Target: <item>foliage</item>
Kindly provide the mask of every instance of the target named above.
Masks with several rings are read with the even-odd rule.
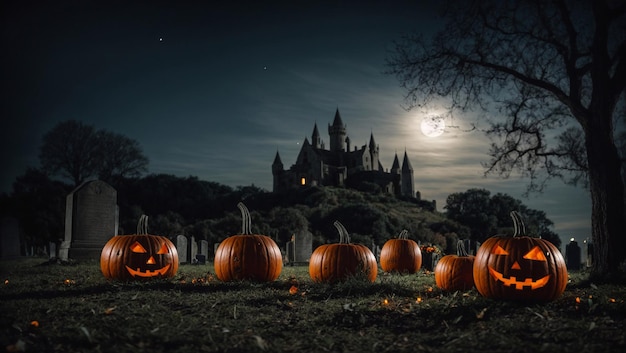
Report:
[[[336,284],[312,283],[305,267],[285,267],[277,281],[271,283],[237,282],[222,282],[216,279],[211,265],[182,265],[174,278],[138,283],[120,283],[108,281],[101,274],[97,262],[86,262],[65,266],[35,258],[17,261],[3,261],[0,265],[0,278],[5,281],[0,292],[0,345],[8,350],[20,347],[27,352],[204,352],[368,352],[375,351],[452,353],[457,352],[623,352],[626,348],[626,286],[584,285],[577,280],[582,274],[570,273],[571,281],[562,297],[545,304],[520,304],[483,298],[476,290],[445,292],[436,287],[433,273],[420,272],[414,275],[388,275],[381,272],[376,282],[348,281]]]
[[[57,125],[43,136],[39,157],[43,170],[52,175],[58,175],[71,181],[76,187],[90,178],[97,177],[106,182],[112,183],[118,178],[137,177],[147,170],[148,160],[143,154],[138,142],[125,136],[104,130],[96,130],[94,126],[86,125],[81,122],[73,120],[68,120]]]
[[[491,236],[504,232],[511,232],[512,228],[510,216],[510,211],[519,211],[523,216],[528,234],[548,240],[558,248],[561,244],[560,237],[552,230],[553,222],[547,218],[545,212],[528,208],[520,201],[506,194],[498,193],[492,196],[487,189],[469,189],[464,192],[450,194],[447,199],[444,208],[449,219],[457,221],[469,227],[471,234],[471,239],[482,242]]]

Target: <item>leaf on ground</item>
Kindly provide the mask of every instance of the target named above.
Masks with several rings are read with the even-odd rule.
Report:
[[[269,347],[268,343],[261,337],[257,335],[254,335],[252,336],[255,340],[256,345],[262,350],[264,351],[268,349]]]
[[[87,338],[90,343],[93,343],[93,340],[91,335],[89,331],[85,326],[81,326],[80,329]]]

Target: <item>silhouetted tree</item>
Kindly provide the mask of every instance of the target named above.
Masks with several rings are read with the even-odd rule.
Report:
[[[70,180],[76,187],[88,178],[97,175],[97,134],[94,127],[74,120],[70,120],[58,124],[50,131],[44,135],[40,151],[39,157],[43,170],[52,175],[59,175]]]
[[[43,170],[51,175],[58,175],[71,181],[75,187],[92,177],[98,177],[110,183],[114,177],[136,177],[146,171],[148,160],[142,153],[140,146],[136,141],[122,135],[102,130],[98,131],[92,126],[73,120],[69,120],[58,124],[50,131],[44,135],[39,157]]]
[[[539,236],[551,242],[558,247],[562,244],[560,238],[552,229],[554,223],[547,218],[544,211],[530,209],[520,201],[506,194],[500,193],[490,196],[490,192],[485,189],[469,189],[465,192],[449,194],[444,207],[448,218],[470,227],[471,239],[482,242],[486,239],[494,235],[503,233],[503,229],[512,231],[513,225],[510,212],[515,210],[521,213],[528,235]]]
[[[141,148],[138,142],[123,135],[107,131],[102,130],[97,133],[97,142],[98,146],[96,158],[98,162],[96,169],[99,179],[109,183],[114,184],[115,179],[134,177],[138,177],[147,172],[148,158],[144,156]]]
[[[626,258],[624,198],[624,184],[620,175],[621,161],[614,141],[616,116],[625,102],[626,72],[626,3],[622,1],[600,0],[556,0],[552,1],[534,0],[505,1],[495,0],[451,0],[444,4],[445,27],[428,42],[417,36],[410,36],[399,42],[389,60],[389,73],[395,74],[407,90],[407,100],[412,107],[428,103],[433,99],[443,96],[450,100],[450,113],[475,107],[500,114],[506,121],[491,121],[488,133],[494,140],[490,153],[492,159],[486,166],[486,172],[507,176],[515,170],[530,178],[529,191],[543,190],[547,178],[573,176],[575,181],[583,173],[588,181],[592,205],[592,237],[594,244],[594,261],[591,276],[594,280],[619,279],[623,273],[621,266]]]

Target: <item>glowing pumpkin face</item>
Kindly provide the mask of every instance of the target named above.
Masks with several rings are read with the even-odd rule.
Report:
[[[162,236],[145,234],[138,234],[136,235],[127,235],[115,236],[106,243],[101,254],[100,264],[102,273],[106,278],[124,280],[137,280],[141,279],[173,277],[176,273],[178,269],[178,253],[173,243],[168,239]]]
[[[568,277],[564,258],[558,249],[547,240],[525,236],[519,236],[517,227],[514,237],[495,236],[486,240],[478,250],[474,261],[473,274],[476,288],[485,297],[506,299],[536,301],[550,301],[559,297],[564,291],[567,284]]]
[[[170,255],[170,249],[164,240],[157,237],[156,242],[157,242],[156,247],[146,244],[147,246],[141,244],[140,240],[147,240],[145,239],[140,239],[134,242],[130,247],[131,252],[135,254],[131,256],[137,265],[136,267],[125,263],[125,267],[130,274],[134,277],[146,277],[165,276],[172,265],[172,264],[167,261],[162,261]],[[152,254],[152,250],[157,248],[159,249],[156,254]],[[158,243],[163,244],[159,247]],[[151,241],[146,242],[151,244]]]

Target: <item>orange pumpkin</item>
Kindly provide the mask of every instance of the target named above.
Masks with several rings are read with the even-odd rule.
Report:
[[[473,271],[473,266],[475,257],[467,254],[463,241],[459,240],[457,244],[457,255],[452,254],[444,256],[439,260],[434,270],[436,285],[442,289],[448,291],[466,290],[470,289],[474,286]]]
[[[422,255],[419,245],[414,241],[407,238],[408,230],[404,230],[399,234],[397,239],[390,239],[386,241],[381,250],[380,257],[380,265],[384,272],[396,272],[412,274],[416,272],[421,268],[422,260]]]
[[[559,250],[553,244],[546,240],[525,235],[525,229],[519,213],[512,211],[511,215],[514,225],[514,233],[513,237],[497,235],[487,239],[478,249],[474,263],[473,272],[475,285],[477,289],[483,296],[496,299],[506,299],[526,301],[551,301],[559,297],[565,290],[568,280],[567,268],[563,257]]]
[[[311,279],[315,282],[333,282],[345,280],[352,277],[364,276],[371,282],[376,281],[378,267],[375,257],[371,250],[365,246],[360,244],[351,244],[348,232],[340,222],[336,221],[334,225],[339,232],[340,238],[339,243],[321,245],[315,249],[310,258],[309,265],[309,272]]]
[[[111,238],[105,245],[101,253],[100,264],[101,270],[105,278],[121,280],[135,280],[173,277],[177,272],[179,263],[177,249],[170,240],[162,236],[148,234],[147,229],[148,216],[142,215],[138,223],[137,234],[133,235],[117,235]]]
[[[242,233],[230,236],[220,243],[216,251],[214,262],[214,268],[216,276],[222,281],[245,280],[249,280],[261,282],[267,282],[276,280],[281,274],[283,264],[282,259],[282,255],[279,248],[273,239],[265,235],[251,234],[251,219],[247,208],[242,202],[237,205],[242,214]]]

